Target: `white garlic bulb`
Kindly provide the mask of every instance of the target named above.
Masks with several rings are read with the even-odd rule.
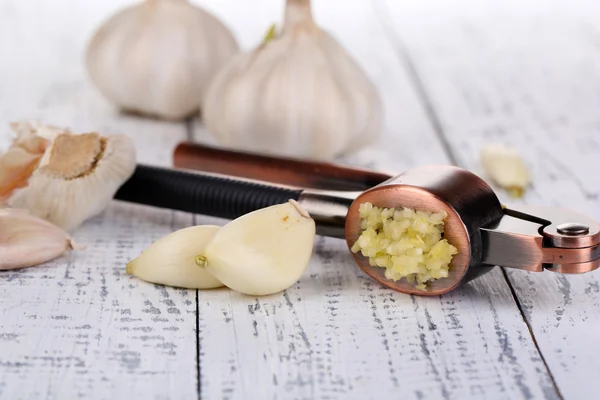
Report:
[[[198,257],[198,264],[228,287],[238,292],[250,295],[266,295],[276,293],[286,289],[296,282],[304,272],[311,258],[316,231],[315,222],[297,202],[290,200],[289,202],[261,209],[242,216],[230,222],[219,230]]]
[[[37,168],[28,180],[26,186],[15,190],[6,202],[10,207],[28,210],[31,214],[44,219],[68,231],[77,227],[88,219],[101,213],[108,205],[121,185],[133,174],[136,166],[136,155],[134,145],[131,139],[123,135],[115,135],[101,136],[96,133],[77,134],[61,133],[54,140],[41,159]]]
[[[224,146],[242,150],[296,157],[326,160],[353,152],[369,144],[377,138],[382,127],[383,111],[380,97],[372,83],[358,65],[332,36],[317,26],[312,18],[310,0],[287,0],[284,25],[280,35],[266,41],[250,52],[239,54],[224,66],[213,80],[203,101],[203,117],[208,130]]]
[[[518,198],[523,196],[525,189],[530,182],[531,177],[527,165],[517,150],[504,144],[498,143],[491,143],[483,147],[480,152],[482,165],[486,173],[493,182],[504,189],[506,189],[511,196]]]
[[[197,112],[209,81],[222,64],[235,54],[239,48],[234,36],[222,22],[205,10],[185,0],[146,0],[139,4],[122,10],[113,16],[96,31],[87,47],[86,64],[91,80],[105,97],[125,110],[161,118],[175,120],[184,118]]]
[[[129,262],[126,267],[127,273],[145,281],[169,286],[193,289],[210,289],[224,286],[221,282],[196,264],[196,256],[204,250],[206,246],[219,230],[220,226],[200,225],[186,228],[176,231],[161,238],[144,250],[141,255]]]
[[[34,216],[24,210],[4,208],[0,210],[0,270],[6,270],[24,268],[38,265],[56,258],[68,251],[74,249],[81,249],[65,231],[45,220]]]

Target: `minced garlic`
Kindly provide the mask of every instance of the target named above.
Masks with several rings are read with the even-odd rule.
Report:
[[[385,274],[386,278],[396,281],[405,278],[411,284],[416,284],[416,288],[424,290],[428,281],[447,277],[452,256],[458,253],[457,249],[442,237],[444,229],[444,221],[447,216],[446,211],[436,212],[416,211],[410,208],[397,209],[391,208],[380,208],[367,202],[360,205],[359,210],[361,221],[361,234],[351,249],[355,253],[360,251],[363,256],[368,257],[371,265],[386,268]]]

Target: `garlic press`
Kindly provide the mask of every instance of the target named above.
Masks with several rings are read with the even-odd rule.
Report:
[[[395,174],[333,164],[222,149],[184,141],[176,147],[173,156],[173,169],[139,164],[133,175],[115,194],[117,200],[229,219],[233,219],[255,210],[295,199],[315,220],[318,235],[344,239],[350,250],[360,235],[359,207],[364,201],[385,208],[411,208],[430,211],[447,211],[443,237],[459,250],[451,262],[448,277],[428,282],[426,290],[418,289],[404,279],[396,281],[386,278],[384,268],[370,265],[369,260],[359,253],[351,253],[357,265],[368,275],[391,289],[404,293],[427,296],[446,293],[498,266],[536,272],[549,271],[568,274],[578,274],[592,271],[600,267],[600,224],[587,216],[560,207],[527,205],[503,205],[493,190],[483,179],[466,170],[452,165],[424,165]]]

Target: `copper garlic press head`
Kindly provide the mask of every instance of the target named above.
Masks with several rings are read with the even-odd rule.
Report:
[[[362,203],[369,202],[380,207],[393,208],[410,208],[436,212],[444,209],[448,215],[445,224],[444,237],[459,250],[450,264],[448,277],[430,282],[424,291],[416,288],[405,280],[393,281],[385,277],[383,268],[371,266],[367,258],[358,253],[353,254],[355,260],[362,270],[383,284],[400,292],[423,295],[438,295],[455,289],[462,282],[469,281],[489,271],[496,265],[535,272],[550,271],[570,274],[590,272],[600,267],[600,224],[585,216],[563,208],[543,206],[520,205],[511,207],[502,206],[494,191],[479,177],[463,169],[450,166],[424,166],[409,170],[360,194],[350,206],[346,220],[346,244],[351,248],[360,235],[360,224],[359,208]]]
[[[400,292],[421,295],[437,295],[448,292],[498,266],[541,272],[545,270],[563,273],[585,273],[600,267],[600,224],[587,217],[563,208],[525,205],[503,206],[490,186],[483,180],[469,171],[450,165],[435,165],[416,167],[394,177],[384,173],[326,163],[321,163],[220,149],[193,143],[181,143],[174,153],[174,163],[176,167],[261,181],[275,183],[281,187],[298,187],[297,199],[316,221],[318,234],[344,238],[351,249],[361,233],[359,208],[362,203],[369,202],[376,206],[390,208],[410,208],[433,212],[446,211],[447,217],[444,227],[444,237],[459,250],[451,262],[448,277],[429,282],[425,291],[418,289],[404,280],[394,281],[385,277],[383,268],[371,266],[367,258],[358,253],[353,253],[354,260],[363,271],[384,285]]]
[[[361,229],[359,208],[362,203],[369,202],[376,206],[396,209],[407,208],[435,212],[444,211],[448,214],[444,226],[444,238],[457,248],[458,252],[453,258],[449,270],[449,277],[429,282],[425,291],[416,288],[405,280],[394,281],[385,277],[383,268],[370,265],[368,259],[359,253],[353,253],[355,261],[363,271],[386,286],[405,293],[425,295],[435,295],[453,290],[462,282],[472,266],[479,271],[472,271],[472,277],[483,272],[480,262],[484,249],[480,232],[481,228],[503,217],[503,208],[495,193],[483,180],[466,170],[451,166],[438,165],[420,167],[412,169],[360,194],[349,208],[346,220],[346,243],[351,248],[359,237]]]

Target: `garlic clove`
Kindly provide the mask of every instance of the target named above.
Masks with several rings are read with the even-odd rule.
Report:
[[[483,147],[480,154],[482,165],[486,173],[492,181],[501,187],[507,190],[512,197],[522,197],[526,187],[530,182],[530,174],[526,164],[521,156],[516,149],[506,145],[497,143],[492,143]]]
[[[34,216],[23,210],[4,208],[0,210],[0,270],[18,269],[38,265],[54,259],[60,256],[68,250],[80,248],[65,231],[45,220]]]
[[[219,226],[205,225],[185,228],[174,232],[158,240],[151,245],[139,256],[127,264],[126,273],[148,282],[170,286],[192,289],[210,289],[224,286],[218,279],[196,265],[196,257],[206,246],[219,230]]]
[[[285,24],[280,34],[276,35],[271,28],[262,42],[250,52],[240,53],[225,65],[214,77],[203,101],[203,118],[208,130],[221,145],[240,150],[314,159],[327,160],[356,151],[374,141],[382,129],[383,109],[379,94],[366,74],[335,39],[313,22],[309,0],[286,0]]]
[[[178,120],[197,112],[209,81],[222,65],[238,51],[239,47],[233,35],[221,21],[202,8],[186,0],[145,0],[139,4],[122,9],[101,25],[90,40],[86,53],[86,66],[91,80],[105,98],[125,110],[165,119]]]
[[[75,134],[61,133],[54,140],[37,168],[28,181],[27,186],[16,190],[6,202],[11,207],[29,210],[32,214],[49,221],[67,231],[77,228],[88,219],[103,212],[119,188],[134,172],[136,165],[135,149],[131,139],[123,135],[100,136],[96,133]]]
[[[199,255],[198,262],[207,271],[233,290],[250,295],[266,295],[276,293],[286,289],[296,282],[304,272],[311,258],[316,231],[315,222],[297,202],[290,200],[290,202],[265,208],[243,215],[222,227]]]

